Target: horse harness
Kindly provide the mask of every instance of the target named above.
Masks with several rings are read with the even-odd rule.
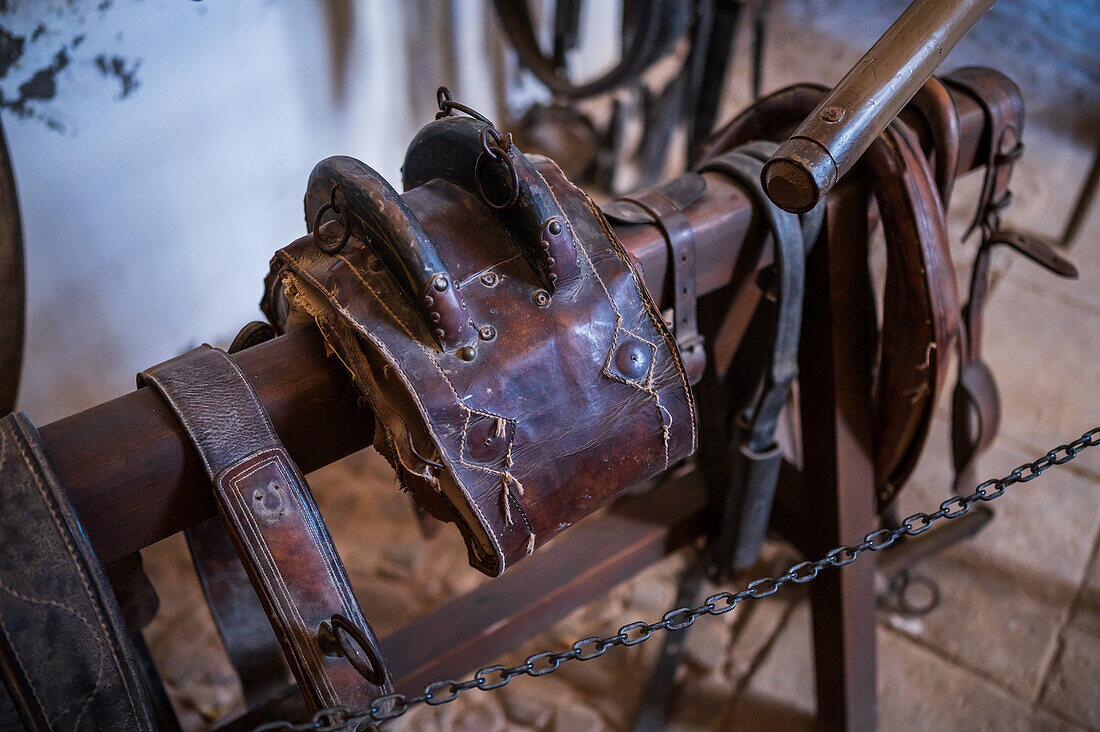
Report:
[[[310,176],[304,205],[309,234],[274,254],[261,307],[271,323],[246,327],[230,351],[294,329],[317,327],[376,417],[375,443],[424,512],[459,526],[473,566],[494,577],[633,485],[672,468],[699,448],[712,504],[706,562],[713,576],[729,578],[756,562],[767,527],[782,458],[778,423],[797,379],[805,258],[816,239],[830,235],[825,208],[796,217],[772,206],[759,186],[760,169],[778,139],[818,103],[823,90],[802,84],[761,99],[709,140],[692,172],[599,208],[548,159],[524,154],[487,119],[440,92],[440,115],[412,140],[403,167],[404,197],[364,163],[342,156],[321,161]],[[913,107],[912,126],[898,120],[870,147],[860,174],[874,197],[886,234],[887,266],[874,395],[875,469],[881,509],[892,503],[921,453],[956,338],[962,359],[954,406],[955,463],[962,480],[997,428],[996,392],[980,354],[980,328],[992,247],[1007,244],[1058,274],[1072,275],[1072,267],[1036,240],[998,228],[1022,123],[1017,91],[993,71],[969,69],[930,85]],[[220,519],[188,530],[188,542],[218,628],[250,702],[262,699],[292,674],[310,710],[388,708],[394,682],[304,478],[278,438],[253,386],[226,352],[204,346],[142,372],[138,384],[154,388],[183,427],[207,472]],[[110,580],[98,563],[30,422],[13,414],[0,423],[0,493],[4,497],[3,549],[22,561],[0,563],[0,667],[22,720],[33,727],[155,728],[158,696],[127,626],[144,623],[115,597],[143,597],[139,560]],[[731,365],[719,364],[712,349],[713,319],[697,312],[695,236],[685,212],[701,197],[708,174],[729,177],[752,199],[771,237],[773,264],[759,277],[760,301]],[[943,215],[959,154],[945,83],[981,99],[994,131],[977,225],[984,231],[966,307],[960,308]],[[623,225],[656,226],[668,245],[671,325],[654,302],[607,220]],[[64,672],[27,630],[45,625],[75,642]]]

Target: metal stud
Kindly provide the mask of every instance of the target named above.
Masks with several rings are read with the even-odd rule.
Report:
[[[492,341],[496,336],[496,329],[491,325],[483,325],[478,331],[480,338],[485,341]]]
[[[539,307],[545,307],[549,305],[551,300],[550,294],[545,289],[538,289],[533,296],[533,302]]]
[[[465,346],[456,351],[456,356],[460,359],[467,362],[471,362],[476,359],[477,351],[473,346]]]
[[[557,219],[552,219],[549,223],[547,228],[550,233],[555,236],[560,235],[562,231],[562,226],[561,222]]]

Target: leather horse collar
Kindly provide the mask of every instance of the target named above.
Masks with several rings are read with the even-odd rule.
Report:
[[[886,241],[887,270],[883,301],[877,377],[874,385],[875,462],[876,484],[880,506],[890,503],[913,470],[928,433],[935,401],[944,384],[951,350],[958,332],[959,301],[950,254],[942,201],[927,162],[912,131],[898,120],[871,147],[861,163],[882,217]],[[797,85],[778,91],[753,105],[709,139],[696,168],[728,149],[755,139],[780,140],[818,104],[826,89],[812,85]]]

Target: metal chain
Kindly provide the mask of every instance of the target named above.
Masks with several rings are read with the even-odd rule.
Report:
[[[757,579],[738,592],[721,591],[708,597],[703,604],[693,608],[676,608],[665,613],[660,621],[648,623],[638,621],[622,625],[614,635],[589,637],[574,642],[568,651],[546,651],[529,656],[516,666],[492,665],[480,669],[465,681],[444,680],[428,684],[420,695],[410,696],[398,693],[379,697],[368,709],[353,713],[343,706],[320,710],[306,723],[295,725],[285,722],[271,722],[256,729],[265,731],[346,730],[354,724],[356,732],[371,730],[376,723],[400,717],[418,704],[436,706],[454,701],[464,692],[475,688],[484,691],[501,688],[518,676],[542,677],[557,670],[562,663],[574,660],[587,661],[601,656],[613,647],[638,645],[649,639],[654,632],[682,630],[690,626],[701,616],[726,614],[742,602],[771,596],[788,583],[804,584],[815,579],[823,568],[851,565],[864,551],[876,552],[887,548],[901,537],[921,535],[940,519],[954,519],[966,514],[974,503],[991,501],[1003,495],[1008,487],[1036,479],[1049,467],[1066,464],[1087,448],[1100,445],[1100,427],[1095,427],[1073,442],[1054,448],[1035,461],[1017,467],[1004,477],[983,482],[968,496],[954,496],[942,502],[937,510],[931,513],[918,512],[901,521],[898,527],[870,532],[859,544],[838,546],[819,560],[799,562],[778,577]]]

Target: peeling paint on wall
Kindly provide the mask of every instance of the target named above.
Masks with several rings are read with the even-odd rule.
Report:
[[[91,12],[73,0],[63,3],[31,8],[18,3],[0,1],[0,108],[13,113],[21,119],[34,119],[59,132],[71,132],[73,123],[58,114],[58,102],[69,92],[79,87],[86,79],[98,84],[115,81],[120,88],[115,98],[121,100],[130,96],[141,85],[137,75],[142,59],[130,59],[116,49],[94,51],[82,48],[87,35],[84,31],[64,40],[71,28],[88,28],[109,23],[109,12],[114,0],[101,0]],[[96,75],[62,74],[73,67],[96,69]],[[122,43],[122,35],[115,34],[115,43]]]

